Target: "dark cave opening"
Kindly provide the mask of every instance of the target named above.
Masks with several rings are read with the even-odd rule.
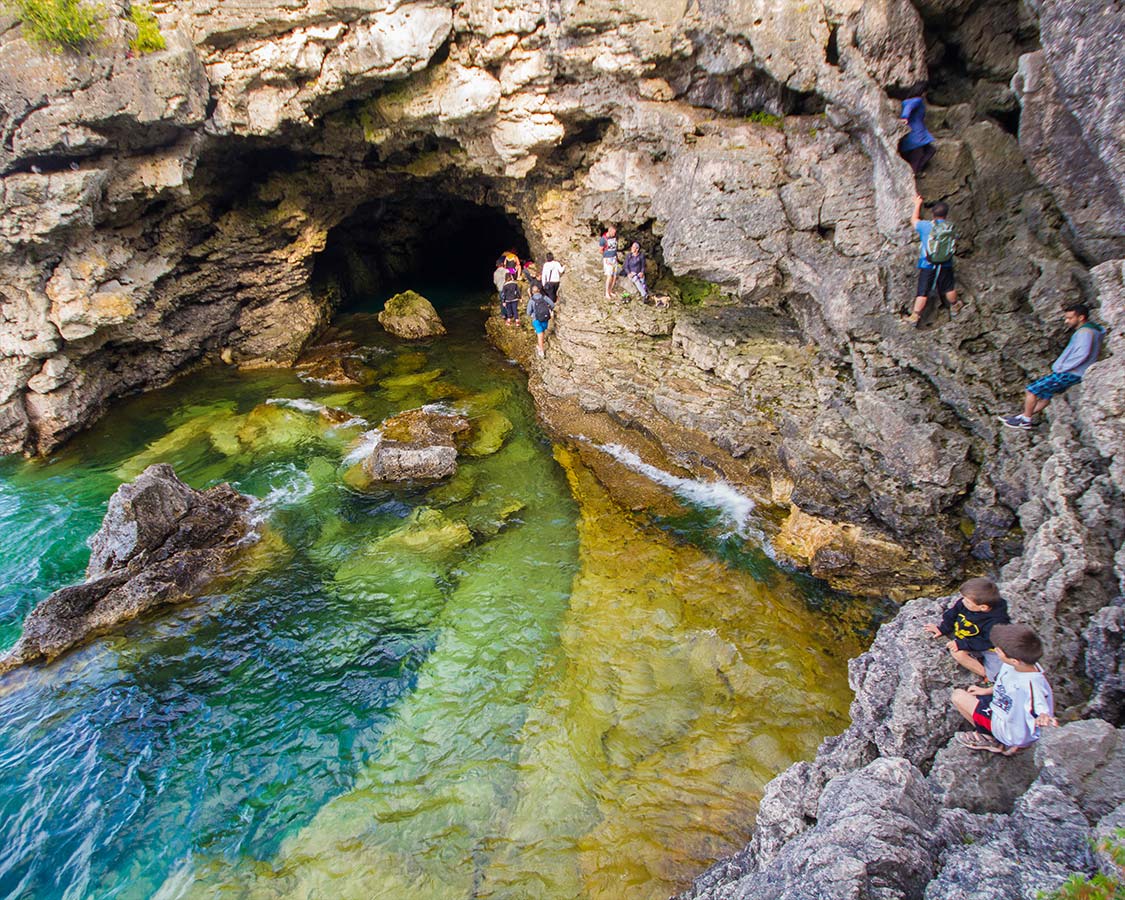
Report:
[[[341,309],[370,301],[376,297],[408,289],[441,288],[440,297],[456,297],[468,292],[491,291],[493,270],[499,254],[512,249],[523,260],[529,255],[528,244],[517,218],[497,207],[475,202],[456,195],[424,189],[414,194],[401,194],[366,202],[330,231],[325,247],[315,260],[312,283],[322,290],[334,287],[339,291]]]

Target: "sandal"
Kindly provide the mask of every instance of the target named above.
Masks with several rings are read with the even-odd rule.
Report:
[[[954,736],[958,743],[970,750],[981,750],[994,753],[1001,753],[1005,751],[1006,747],[993,737],[977,732],[959,732]]]

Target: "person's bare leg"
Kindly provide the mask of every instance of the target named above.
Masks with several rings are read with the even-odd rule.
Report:
[[[1029,391],[1025,393],[1024,409],[1023,414],[1026,418],[1031,419],[1049,405],[1049,398],[1040,398]]]
[[[952,703],[959,713],[968,721],[973,724],[973,715],[977,705],[978,697],[965,690],[959,688],[952,691],[951,698]]]
[[[956,315],[961,310],[963,303],[958,298],[956,289],[946,292],[945,297],[950,307],[953,314]]]
[[[961,666],[979,677],[986,678],[986,671],[984,665],[969,652],[964,650],[956,649],[950,651],[952,658]]]

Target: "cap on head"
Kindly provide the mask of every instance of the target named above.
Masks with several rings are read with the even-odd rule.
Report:
[[[1020,624],[999,624],[993,626],[989,634],[989,638],[995,647],[1008,656],[1028,665],[1035,665],[1043,655],[1043,647],[1041,639],[1031,627]]]
[[[991,579],[980,577],[967,580],[961,585],[960,590],[961,595],[979,604],[985,605],[991,608],[1000,601],[1001,597],[998,587]]]

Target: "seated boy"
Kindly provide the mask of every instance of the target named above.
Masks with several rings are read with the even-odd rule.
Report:
[[[1003,664],[992,687],[973,685],[967,690],[955,689],[950,697],[954,706],[962,716],[976,726],[976,731],[959,733],[955,736],[961,744],[971,749],[1011,755],[1039,740],[1041,727],[1059,725],[1054,717],[1053,694],[1038,662],[1043,652],[1041,640],[1031,627],[1017,624],[998,624],[992,628],[992,640],[997,654]]]
[[[955,661],[978,676],[987,680],[994,678],[1000,667],[999,658],[991,650],[990,630],[995,625],[1009,622],[1006,602],[1001,596],[995,583],[988,578],[974,578],[962,583],[958,600],[944,613],[940,624],[926,624],[924,629],[934,637],[952,637],[946,646]]]

